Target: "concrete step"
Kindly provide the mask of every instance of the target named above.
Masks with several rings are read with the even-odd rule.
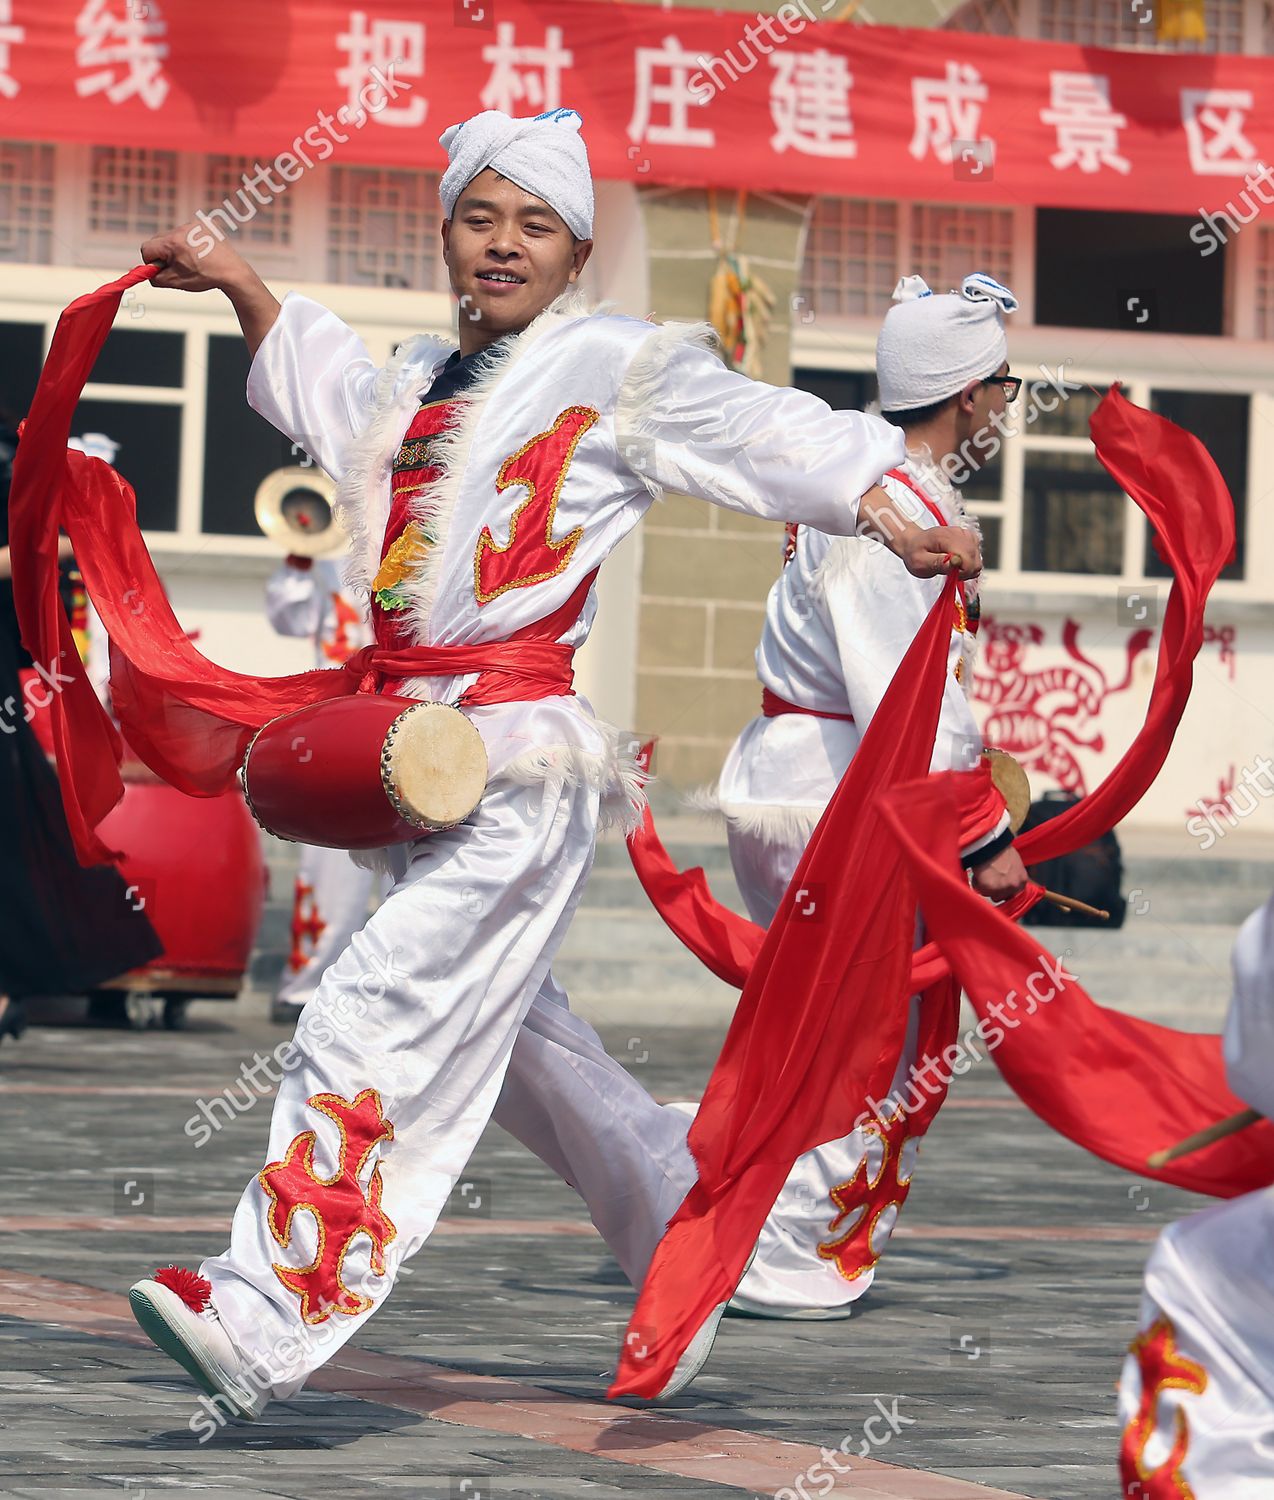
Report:
[[[1247,915],[1265,902],[1274,888],[1274,865],[1253,865],[1243,861],[1219,861],[1188,865],[1176,860],[1161,861],[1133,859],[1126,862],[1122,890],[1129,903],[1128,922],[1151,916],[1164,927],[1180,924],[1221,924],[1236,928]]]
[[[582,894],[581,909],[592,908],[653,912],[653,907],[630,865],[623,867],[594,867]],[[745,915],[746,911],[730,871],[723,869],[709,873],[709,885],[714,897],[732,910]]]
[[[1122,840],[1129,911],[1123,928],[1028,928],[1045,951],[1071,954],[1069,965],[1094,1000],[1139,1016],[1186,1029],[1220,1030],[1229,996],[1231,948],[1238,923],[1265,900],[1274,884],[1274,842],[1236,833],[1205,854],[1182,830],[1126,833]],[[600,839],[595,864],[554,969],[578,1009],[590,1018],[648,1025],[729,1021],[738,993],[709,974],[664,926],[636,879],[622,838],[612,832]],[[656,818],[661,836],[678,868],[704,867],[714,895],[734,911],[744,911],[730,869],[724,828],[714,820],[664,809]],[[269,992],[276,985],[290,946],[290,906],[297,847],[268,838],[263,841],[271,871],[271,891],[251,968],[252,988]]]

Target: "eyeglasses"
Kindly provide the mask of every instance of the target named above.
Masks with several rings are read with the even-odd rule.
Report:
[[[1002,376],[993,375],[984,379],[981,384],[988,385],[999,385],[1004,391],[1006,402],[1010,402],[1016,399],[1019,394],[1024,378],[1010,374]]]

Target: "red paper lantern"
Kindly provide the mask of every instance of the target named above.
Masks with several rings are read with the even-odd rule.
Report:
[[[164,20],[169,51],[163,70],[173,87],[191,97],[201,121],[213,129],[230,127],[237,112],[273,93],[289,64],[293,27],[289,0],[275,0],[272,4],[250,3],[246,0],[222,0],[210,5],[200,0],[147,0],[151,16]]]

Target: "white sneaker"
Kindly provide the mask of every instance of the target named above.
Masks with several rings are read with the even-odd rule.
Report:
[[[209,1396],[220,1401],[234,1415],[249,1421],[259,1418],[271,1398],[253,1378],[209,1301],[211,1287],[203,1277],[170,1266],[156,1273],[156,1278],[139,1280],[129,1291],[129,1302],[138,1324],[159,1349],[180,1364]]]
[[[723,1301],[714,1307],[692,1338],[665,1386],[651,1399],[657,1402],[669,1400],[679,1394],[695,1379],[709,1358],[713,1348],[721,1319],[729,1302]],[[751,1267],[757,1252],[755,1245],[740,1276],[740,1282]]]

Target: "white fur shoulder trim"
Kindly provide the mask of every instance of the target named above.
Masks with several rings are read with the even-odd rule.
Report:
[[[821,804],[741,804],[721,801],[718,784],[693,789],[682,800],[689,809],[702,815],[719,817],[730,827],[741,833],[758,838],[765,843],[784,847],[805,846],[826,808]]]
[[[651,415],[662,388],[666,366],[674,351],[683,346],[700,347],[717,354],[721,353],[720,339],[710,322],[669,322],[654,326],[650,336],[643,340],[630,362],[620,390],[615,413],[616,442],[622,454],[627,444],[647,435],[655,435],[651,422]],[[653,476],[635,470],[654,499],[662,498],[662,490]]]
[[[454,350],[455,346],[426,334],[405,341],[378,374],[373,392],[373,418],[350,447],[347,466],[334,494],[334,511],[352,540],[344,571],[344,581],[368,607],[390,503],[390,478],[394,456],[437,366]]]

